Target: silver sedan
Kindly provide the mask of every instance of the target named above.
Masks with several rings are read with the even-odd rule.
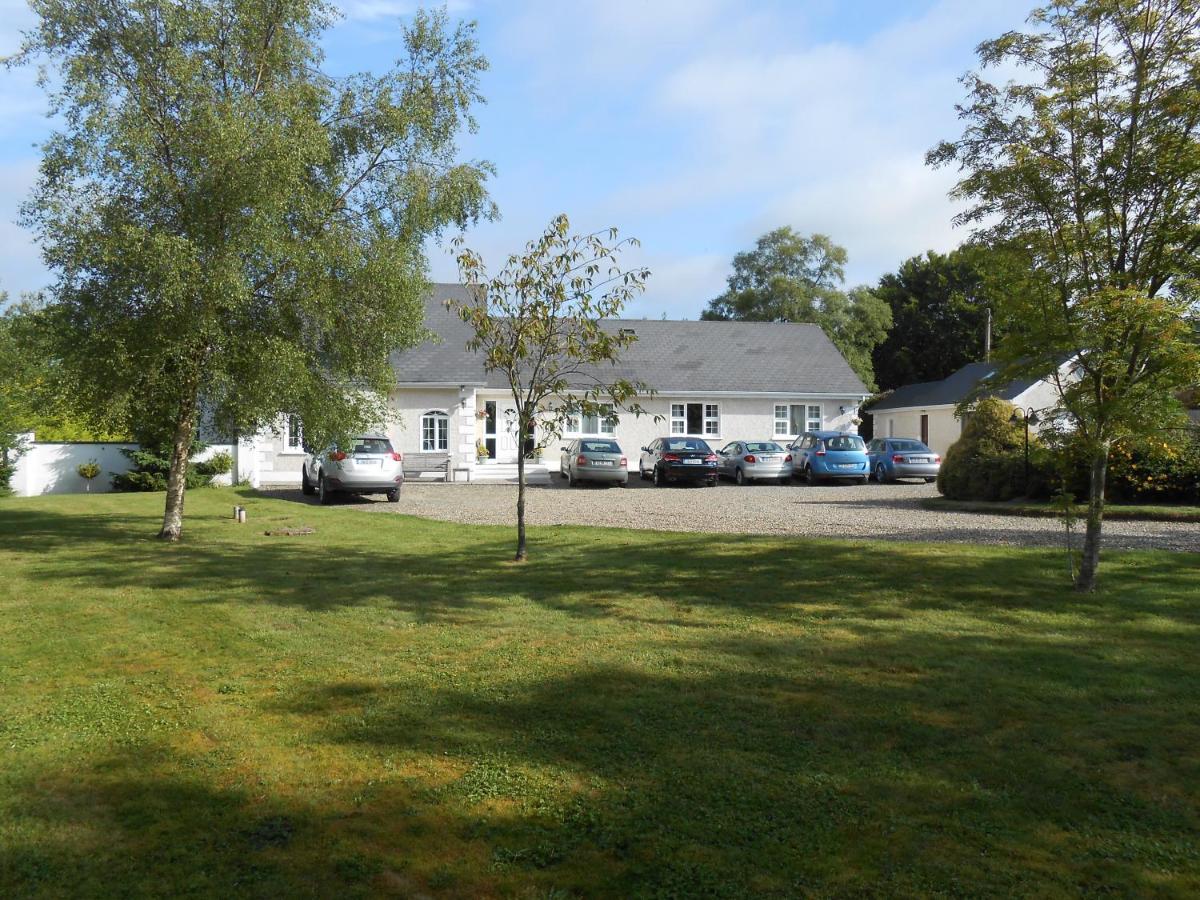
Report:
[[[626,487],[628,479],[628,469],[627,460],[616,441],[603,438],[584,438],[572,441],[563,448],[560,458],[560,477],[567,478],[569,486],[575,487],[582,481],[594,481]]]
[[[720,475],[730,478],[740,485],[747,481],[772,480],[787,483],[792,476],[793,470],[792,456],[786,448],[774,441],[733,441],[718,452]]]

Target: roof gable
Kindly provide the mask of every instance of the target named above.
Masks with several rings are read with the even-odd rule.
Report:
[[[955,405],[969,398],[979,384],[999,371],[999,365],[985,362],[969,363],[941,381],[916,383],[900,387],[867,411],[873,413],[916,407]],[[1017,379],[991,393],[1011,402],[1040,379]]]
[[[809,324],[717,321],[676,321],[611,318],[602,324],[606,330],[632,329],[637,339],[622,351],[619,363],[595,373],[606,380],[621,378],[644,382],[658,392],[732,392],[866,395],[865,386],[820,327]],[[485,373],[481,357],[465,348],[473,329],[445,307],[446,300],[466,300],[469,292],[463,285],[434,284],[426,308],[426,327],[440,338],[391,356],[398,383],[456,383],[508,387],[499,373]]]

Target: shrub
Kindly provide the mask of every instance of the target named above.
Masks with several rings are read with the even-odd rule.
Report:
[[[1146,439],[1135,444],[1123,443],[1117,445],[1111,450],[1107,486],[1107,499],[1116,502],[1155,502],[1200,503],[1200,438],[1189,434],[1183,441],[1177,443],[1156,438]]]
[[[166,490],[169,472],[170,445],[122,450],[123,454],[133,462],[134,470],[125,473],[115,474],[112,479],[113,490],[124,492],[149,492]],[[228,453],[217,453],[210,460],[194,463],[189,467],[186,482],[187,489],[210,486],[215,476],[229,472],[232,466],[232,459]],[[204,446],[197,442],[192,445],[192,456],[202,451]]]
[[[997,398],[985,398],[980,400],[967,418],[960,438],[947,451],[938,476],[938,490],[947,497],[958,500],[1007,500],[1025,494],[1024,459],[1024,426],[1011,421],[1015,406]],[[1031,435],[1031,453],[1039,448],[1035,438]]]

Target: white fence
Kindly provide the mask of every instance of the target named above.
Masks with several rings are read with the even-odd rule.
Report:
[[[81,442],[63,443],[44,443],[32,442],[19,460],[10,486],[18,496],[34,496],[44,494],[81,493],[88,490],[88,482],[76,472],[79,465],[92,461],[99,465],[101,472],[91,483],[90,492],[110,492],[112,475],[133,469],[131,462],[121,451],[136,448],[138,444]],[[234,459],[234,471],[239,471],[237,445],[209,445],[193,461],[201,461],[221,452],[229,453]],[[217,476],[215,484],[232,484],[232,474]]]

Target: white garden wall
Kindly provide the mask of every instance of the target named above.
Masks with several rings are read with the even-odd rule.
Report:
[[[77,466],[93,460],[101,467],[101,474],[93,480],[90,487],[93,493],[111,492],[111,475],[128,471],[133,467],[121,450],[136,448],[138,444],[126,443],[98,443],[94,442],[48,443],[33,442],[18,463],[10,486],[18,496],[33,496],[46,494],[82,493],[88,490],[88,483],[77,472]],[[234,455],[236,469],[236,449],[233,445],[209,445],[195,460],[205,460],[218,453],[225,452]],[[217,477],[216,484],[232,484],[232,474]]]

